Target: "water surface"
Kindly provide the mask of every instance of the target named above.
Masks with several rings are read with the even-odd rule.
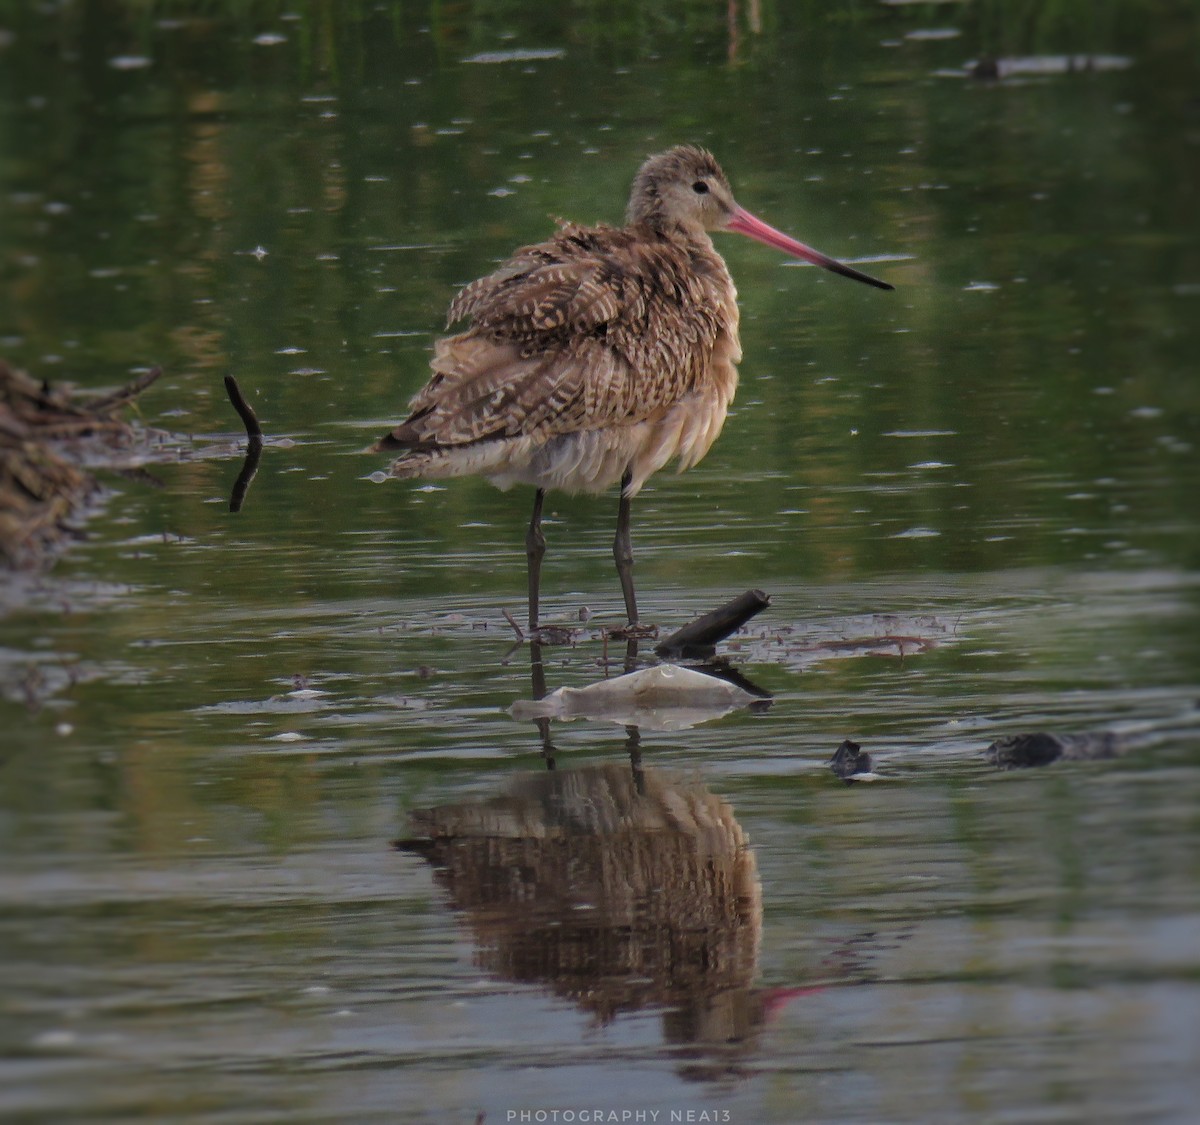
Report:
[[[48,575],[7,575],[0,664],[5,732],[0,762],[0,1114],[17,1120],[508,1121],[510,1111],[654,1110],[716,1121],[1187,1120],[1198,1091],[1200,598],[1197,178],[1200,136],[1193,86],[1194,20],[1169,5],[1114,5],[1075,21],[1006,22],[998,5],[762,5],[678,5],[635,17],[569,4],[534,19],[523,7],[125,10],[89,3],[5,12],[0,24],[2,354],[39,377],[104,389],[157,362],[166,374],[141,402],[143,421],[177,436],[156,488],[118,477],[86,535]],[[609,721],[516,723],[507,708],[533,691],[530,659],[502,615],[523,616],[526,491],[501,494],[480,481],[373,484],[380,461],[361,454],[427,377],[427,354],[455,290],[562,217],[619,222],[631,174],[646,152],[687,139],[714,149],[744,204],[781,228],[895,283],[890,295],[817,273],[731,235],[719,241],[741,290],[745,358],[735,411],[710,457],[686,476],[659,475],[634,504],[634,541],[642,612],[669,630],[751,586],[773,601],[727,653],[773,703],[681,731],[633,731]],[[616,499],[553,497],[548,505],[545,613],[579,632],[574,644],[542,649],[547,686],[581,686],[619,668],[620,595],[609,553]],[[1000,773],[982,755],[994,738],[1023,731],[1119,731],[1134,751],[1117,759]],[[220,384],[237,375],[271,438],[241,513],[228,512],[241,433]],[[825,765],[846,737],[872,753],[876,780],[844,786]],[[979,59],[998,60],[994,80],[969,77]]]

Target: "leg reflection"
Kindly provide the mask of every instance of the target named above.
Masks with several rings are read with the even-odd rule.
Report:
[[[545,670],[542,654],[542,646],[537,640],[533,640],[530,645],[532,699],[537,700],[544,698],[547,693]],[[544,717],[533,720],[539,733],[542,757],[548,770],[556,769],[556,750],[551,740],[550,719]]]

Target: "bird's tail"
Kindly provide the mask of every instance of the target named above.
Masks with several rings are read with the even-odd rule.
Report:
[[[365,451],[369,453],[394,453],[398,451],[413,451],[415,442],[405,439],[398,431],[403,428],[400,427],[386,434]]]
[[[399,479],[439,479],[479,474],[483,475],[503,469],[508,448],[512,443],[504,439],[445,445],[429,442],[415,442],[405,439],[401,426],[396,431],[384,436],[371,448],[371,452],[399,453],[388,469],[390,475]]]

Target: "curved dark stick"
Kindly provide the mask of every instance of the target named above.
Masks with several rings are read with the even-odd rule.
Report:
[[[234,513],[240,511],[251,483],[257,471],[264,443],[262,428],[253,410],[245,399],[235,378],[227,374],[224,378],[225,388],[231,403],[241,419],[246,430],[248,441],[247,451],[242,468],[232,490],[229,510]]]
[[[253,442],[257,440],[261,443],[263,436],[261,426],[253,410],[245,399],[235,378],[227,374],[224,378],[224,385],[231,403],[241,419],[245,427],[248,438]]]

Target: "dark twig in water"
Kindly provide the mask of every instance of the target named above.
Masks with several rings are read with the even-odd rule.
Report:
[[[524,641],[525,635],[521,628],[511,613],[508,609],[503,609],[502,614],[513,629],[519,641]]]
[[[252,444],[257,440],[260,444],[263,439],[263,432],[259,422],[253,410],[245,399],[235,378],[227,374],[224,378],[224,384],[231,403],[241,419],[246,430],[247,435]]]
[[[240,511],[251,483],[258,469],[263,446],[263,430],[253,410],[244,397],[236,379],[230,375],[225,375],[224,380],[225,388],[230,401],[242,421],[246,431],[248,440],[247,453],[241,470],[232,490],[229,509],[233,514]]]
[[[734,632],[769,605],[771,600],[763,591],[755,589],[748,591],[681,628],[656,646],[655,653],[661,657],[679,657],[706,659],[714,654],[716,644]]]
[[[129,404],[162,375],[162,367],[155,366],[111,394],[90,400],[87,405],[95,413],[110,413]]]

